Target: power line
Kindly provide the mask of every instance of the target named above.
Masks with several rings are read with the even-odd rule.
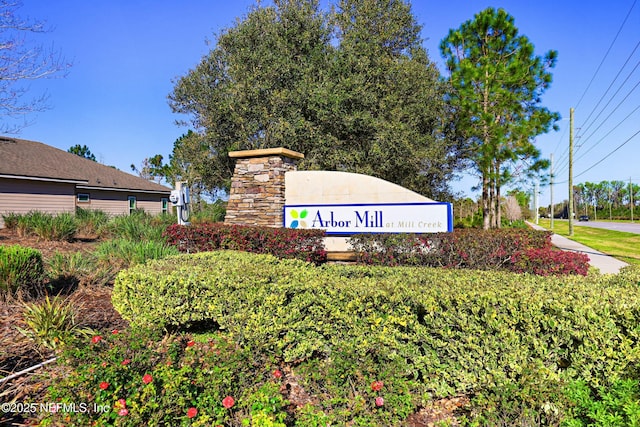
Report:
[[[582,130],[578,128],[580,132],[575,139],[581,139],[586,132],[594,125],[596,121],[604,112],[622,89],[640,65],[640,60],[638,62],[606,104],[600,111],[594,120],[588,124],[588,126]],[[602,128],[607,121],[640,84],[639,81],[598,126],[594,131],[585,138],[577,145],[575,153],[579,153],[586,145],[589,140]],[[607,94],[613,86],[633,56],[640,46],[640,42],[638,42],[631,53],[628,57],[607,89],[584,122],[586,124],[604,100]],[[565,149],[557,162],[558,166],[557,169],[559,173],[565,171],[568,166],[568,149]],[[636,108],[619,123],[613,128],[615,129],[631,116],[638,108]],[[596,144],[588,149],[580,158],[590,151],[604,139],[604,138],[596,142]],[[610,130],[605,137],[607,136],[614,130]],[[562,141],[562,138],[558,143],[556,149]],[[629,12],[633,9],[633,4]],[[629,17],[629,13],[624,21]]]
[[[620,91],[622,89],[629,79],[640,65],[640,61],[638,61],[633,70],[629,74],[625,80],[611,97],[604,107],[602,108],[594,120],[584,129],[583,134],[587,132],[591,128],[595,122],[602,114]],[[584,139],[583,144],[596,132],[597,132],[608,119],[620,106],[631,94],[640,84],[640,80],[629,92],[618,105],[614,109],[589,136]],[[616,77],[596,106],[592,112],[589,117],[591,116],[597,107],[602,101],[604,97],[622,71],[622,68]],[[638,42],[634,51],[640,46],[640,42]],[[585,122],[589,120],[587,119]]]
[[[611,51],[631,13],[636,4],[637,0],[634,1],[626,16],[607,51],[604,56],[601,62],[597,68],[587,87],[576,105],[576,109],[579,106],[595,79],[603,64],[604,64],[607,57]]]
[[[640,134],[640,130],[638,130],[638,131],[625,141],[608,154],[600,160],[579,174],[575,175],[575,177],[581,176],[602,162],[613,154],[618,150],[628,143],[630,141],[636,136]]]
[[[587,154],[601,142],[615,130],[624,122],[638,110],[640,109],[640,105],[639,105],[621,121],[617,124],[606,134],[578,158],[575,160],[577,161],[579,160]]]

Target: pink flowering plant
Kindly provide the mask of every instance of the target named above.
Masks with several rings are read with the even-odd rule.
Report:
[[[61,360],[72,370],[66,377],[57,379],[49,389],[49,398],[59,403],[90,402],[102,409],[98,411],[46,414],[43,425],[56,425],[63,420],[66,426],[100,425],[105,426],[175,425],[184,426],[235,425],[233,419],[241,423],[242,417],[250,417],[250,408],[260,401],[259,407],[268,408],[273,419],[284,420],[286,403],[278,391],[277,380],[272,374],[274,368],[265,362],[261,374],[265,381],[273,386],[266,391],[249,383],[256,379],[258,362],[251,353],[240,348],[221,334],[204,342],[197,342],[189,337],[179,335],[163,336],[149,331],[139,332],[121,331],[86,344],[79,343],[65,352]]]
[[[63,403],[90,402],[106,410],[74,413],[48,413],[42,421],[44,425],[84,426],[88,425],[115,426],[163,425],[190,426],[207,426],[258,425],[281,427],[292,425],[313,426],[318,417],[339,424],[352,419],[368,425],[391,425],[411,413],[414,406],[404,379],[390,379],[392,369],[398,368],[392,363],[386,363],[383,372],[376,368],[378,361],[355,353],[351,350],[335,355],[335,361],[328,365],[316,359],[306,360],[292,371],[291,365],[248,347],[243,348],[220,332],[208,335],[205,339],[179,334],[164,336],[159,333],[137,330],[104,336],[96,343],[80,343],[66,350],[61,359],[71,372],[54,382],[49,391],[49,400]],[[304,401],[289,402],[288,397],[291,382],[301,385],[319,398],[320,406],[311,407]],[[364,364],[369,376],[362,376]],[[344,370],[351,375],[338,374]],[[358,391],[354,396],[352,386]]]
[[[109,409],[100,413],[46,414],[43,425],[123,425],[316,427],[329,425],[378,426],[417,425],[410,422],[439,400],[457,399],[454,409],[460,425],[529,425],[533,419],[544,419],[540,425],[559,425],[568,407],[562,395],[565,384],[583,378],[589,387],[607,385],[611,378],[623,378],[639,365],[637,326],[640,322],[640,273],[632,268],[614,276],[552,276],[432,268],[325,265],[318,267],[304,262],[233,251],[222,251],[178,256],[122,271],[115,283],[111,301],[132,329],[82,342],[66,350],[53,374],[57,374],[46,401],[65,403],[91,402]],[[153,325],[159,333],[143,332],[145,325]]]

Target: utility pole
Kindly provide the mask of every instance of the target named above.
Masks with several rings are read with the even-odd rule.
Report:
[[[569,204],[568,208],[569,224],[569,237],[573,236],[573,217],[574,213],[573,210],[574,205],[573,190],[573,150],[574,128],[574,109],[570,107],[570,124],[569,147]]]
[[[539,218],[538,212],[540,209],[538,206],[538,181],[536,181],[536,183],[534,187],[533,188],[533,208],[535,212],[536,224],[537,226],[538,224],[538,216]]]
[[[554,226],[554,215],[553,194],[553,184],[554,180],[553,171],[553,153],[551,153],[550,156],[550,205],[551,203],[550,210],[550,229],[553,230]]]
[[[629,184],[630,200],[631,220],[632,224],[634,221],[634,211],[633,192],[633,188],[632,179],[630,176]]]

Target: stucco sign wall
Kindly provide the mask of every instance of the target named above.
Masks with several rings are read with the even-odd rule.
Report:
[[[329,234],[389,233],[420,233],[451,232],[453,228],[451,204],[447,203],[431,202],[416,202],[412,203],[345,204],[315,205],[284,205],[284,226],[291,228],[324,229]]]

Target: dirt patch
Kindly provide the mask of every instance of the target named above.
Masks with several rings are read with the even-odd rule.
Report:
[[[48,259],[57,252],[63,253],[86,252],[92,251],[99,242],[94,236],[81,236],[71,241],[48,241],[40,239],[35,236],[19,236],[14,230],[10,230],[6,228],[0,228],[0,245],[6,246],[17,245],[28,247],[39,250],[42,254],[44,259]]]

